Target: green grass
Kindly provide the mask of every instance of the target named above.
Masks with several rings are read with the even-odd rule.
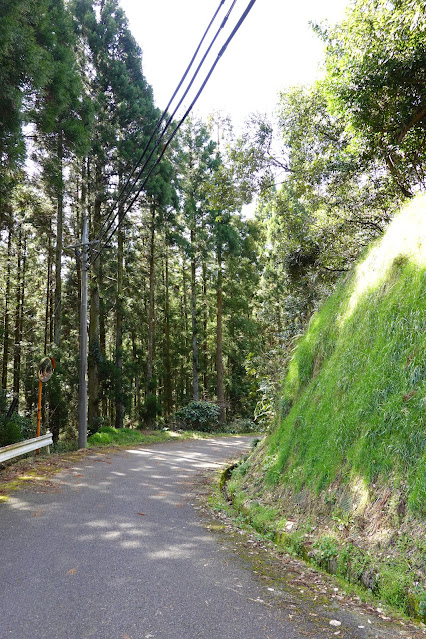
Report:
[[[102,426],[96,433],[88,437],[88,447],[123,446],[145,444],[159,443],[175,439],[208,438],[217,436],[224,437],[235,435],[231,433],[216,431],[212,433],[193,431],[177,431],[162,430],[147,432],[135,429],[123,428],[118,429],[113,427],[106,426]]]
[[[194,433],[176,433],[169,431],[161,431],[149,433],[145,433],[138,430],[126,428],[117,429],[112,427],[104,426],[88,438],[88,447],[117,446],[123,446],[143,444],[148,444],[167,441],[174,438],[194,436]]]
[[[110,426],[102,426],[96,433],[88,437],[88,447],[119,446],[126,446],[130,445],[159,443],[175,439],[182,439],[220,437],[231,437],[236,434],[243,435],[253,435],[253,432],[228,432],[227,430],[210,432],[203,432],[192,430],[179,431],[161,430],[148,432],[135,429],[125,428],[118,429]]]
[[[390,230],[391,241],[385,236],[314,317],[291,362],[283,384],[281,403],[283,407],[276,427],[269,439],[267,454],[276,461],[267,470],[266,479],[271,484],[282,481],[292,483],[296,489],[307,487],[318,493],[328,487],[338,477],[348,480],[357,476],[367,483],[379,478],[404,480],[408,486],[408,507],[419,516],[426,515],[426,259],[426,240],[425,236],[426,200],[423,196],[397,218]],[[398,229],[404,228],[406,236],[402,242]],[[411,236],[407,231],[411,224],[415,231]]]

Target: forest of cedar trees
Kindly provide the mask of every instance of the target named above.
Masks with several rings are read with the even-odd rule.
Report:
[[[314,312],[371,242],[383,233],[400,203],[426,187],[426,14],[424,0],[360,0],[353,2],[340,25],[311,25],[326,47],[322,77],[314,84],[284,90],[271,107],[277,118],[254,113],[237,134],[228,116],[216,112],[204,121],[192,112],[117,228],[108,226],[118,197],[153,133],[160,114],[143,72],[142,57],[118,0],[2,0],[1,5],[0,56],[0,347],[1,351],[0,446],[35,435],[39,362],[46,355],[56,359],[56,372],[43,389],[43,429],[52,431],[55,442],[74,445],[77,429],[80,289],[79,248],[84,210],[89,216],[88,429],[93,434],[102,426],[141,428],[173,428],[183,407],[214,408],[221,429],[262,430],[274,412],[274,396],[296,341]],[[245,205],[257,201],[255,215],[244,215]],[[18,399],[15,413],[6,417],[13,398]]]

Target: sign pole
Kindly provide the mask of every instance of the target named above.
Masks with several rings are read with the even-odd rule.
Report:
[[[38,405],[37,424],[36,437],[40,437],[41,414],[41,409],[42,389],[42,381],[43,380],[39,379],[38,401]]]
[[[54,359],[50,357],[46,357],[41,360],[39,365],[38,372],[39,381],[38,402],[37,424],[36,437],[40,437],[41,415],[42,384],[50,379],[56,367],[56,363]],[[36,449],[36,454],[39,454],[39,449]]]
[[[78,422],[78,445],[79,449],[87,447],[87,326],[88,304],[88,223],[87,214],[85,210],[83,217],[82,245],[81,262],[81,297],[80,320],[79,349],[79,399]]]

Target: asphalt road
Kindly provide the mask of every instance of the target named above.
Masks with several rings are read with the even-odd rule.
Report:
[[[329,625],[330,619],[339,619],[336,609],[324,617],[315,614],[316,627],[307,614],[293,622],[296,606],[263,583],[224,539],[206,528],[194,504],[194,483],[200,471],[217,468],[231,458],[235,458],[249,446],[250,437],[233,438],[182,441],[128,450],[108,456],[88,456],[71,469],[61,473],[47,492],[21,491],[0,508],[0,639],[305,639],[379,636],[357,628],[356,621],[343,621],[341,626]]]

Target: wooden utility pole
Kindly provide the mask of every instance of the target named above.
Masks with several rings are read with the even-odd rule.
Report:
[[[79,390],[78,433],[78,445],[79,449],[87,447],[87,326],[88,304],[88,221],[86,209],[83,213],[83,225],[81,249],[81,297],[80,320],[79,349]]]

